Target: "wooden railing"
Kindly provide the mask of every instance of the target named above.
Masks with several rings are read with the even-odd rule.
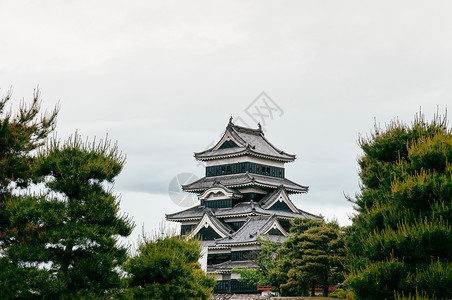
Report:
[[[328,292],[331,293],[329,292],[334,292],[337,288],[337,286],[332,286],[328,287]],[[322,292],[323,290],[323,288],[322,287],[318,285],[317,287],[316,285],[315,291],[318,292]]]
[[[257,285],[257,290],[260,291],[270,291],[272,287],[269,285]]]

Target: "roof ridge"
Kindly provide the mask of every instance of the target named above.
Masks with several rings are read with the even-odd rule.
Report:
[[[165,214],[166,217],[171,216],[176,214],[180,214],[180,213],[195,209],[195,208],[203,206],[199,204],[200,205],[198,205],[184,209],[184,210],[173,213],[167,214]],[[202,211],[203,211],[206,209],[204,208]]]
[[[261,227],[259,230],[260,231],[262,230],[263,231],[262,232],[266,230],[263,230],[261,229],[263,229],[267,226],[269,226],[269,224],[273,224],[276,218],[276,222],[277,220],[276,214],[274,214],[274,213],[270,215],[267,220]]]
[[[296,155],[294,154],[290,154],[283,151],[276,147],[271,143],[262,135],[262,138],[276,151],[281,154],[284,154],[290,157],[293,157],[294,160],[296,157]]]
[[[244,225],[247,225],[251,220],[251,216],[247,216],[247,218],[244,224],[236,231],[232,234],[231,233],[231,237],[233,237],[240,233],[242,230],[243,232],[243,228],[247,227]]]
[[[234,129],[244,130],[246,131],[250,131],[254,133],[262,134],[263,135],[262,127],[261,127],[260,123],[258,123],[258,127],[257,129],[246,127],[241,126],[237,125],[232,122],[233,118],[232,115],[229,120],[228,127],[230,127]]]
[[[258,129],[249,128],[233,124],[231,119],[230,118],[228,126],[241,132],[246,131],[243,133],[250,133],[262,136],[263,139],[276,151],[281,154],[284,154],[294,158],[295,160],[296,155],[290,154],[283,151],[276,147],[271,143],[264,137],[264,133],[263,131],[260,123],[258,123]]]
[[[237,125],[232,123],[232,119],[229,119],[229,122],[226,127],[226,131],[218,142],[212,147],[203,151],[194,153],[197,160],[208,160],[227,157],[231,157],[243,155],[253,155],[259,157],[263,157],[267,159],[285,162],[290,162],[295,160],[296,156],[297,155],[289,154],[277,148],[266,139],[261,125],[258,122],[258,129],[250,128]],[[223,149],[219,149],[220,144],[225,141],[226,136],[234,141],[238,147],[228,147]]]
[[[300,214],[303,213],[313,217],[320,218],[324,219],[322,218],[324,217],[320,215],[316,215],[305,211],[298,208],[297,208]]]
[[[230,127],[235,130],[242,133],[248,133],[252,134],[259,135],[263,136],[263,132],[261,127],[257,129],[244,127],[238,125],[232,124]]]
[[[266,203],[270,200],[282,189],[284,189],[284,187],[281,183],[275,190],[270,193],[267,194],[258,202],[261,207],[265,206]]]
[[[306,188],[306,193],[309,189],[309,186],[304,186],[300,184],[298,184],[286,178],[283,178],[286,180],[290,183],[301,186],[302,187]]]
[[[222,232],[225,233],[228,237],[233,231],[233,229],[231,227],[224,223],[219,220],[215,215],[210,208],[206,208],[206,213],[204,214],[207,214],[211,221],[220,227],[219,229],[224,231]]]

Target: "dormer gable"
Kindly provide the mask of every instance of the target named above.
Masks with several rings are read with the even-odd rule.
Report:
[[[299,211],[292,202],[288,196],[287,192],[283,186],[280,186],[280,187],[270,194],[262,199],[260,202],[260,204],[263,209],[270,210],[281,210],[290,211],[294,213],[299,213]]]
[[[261,229],[261,234],[264,235],[279,235],[287,237],[289,233],[287,233],[279,222],[276,216],[274,214],[268,221]]]
[[[192,238],[198,235],[200,236],[202,240],[214,240],[214,239],[227,237],[227,236],[234,231],[228,226],[224,224],[215,217],[210,210],[206,210],[206,212],[203,217],[193,230],[188,236],[188,238]]]
[[[235,143],[235,142],[231,140],[228,140],[224,142],[223,143],[218,149],[225,149],[230,148],[241,147]]]

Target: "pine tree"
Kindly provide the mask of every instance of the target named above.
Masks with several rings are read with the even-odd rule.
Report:
[[[282,293],[288,295],[301,295],[306,296],[309,288],[310,290],[313,297],[317,285],[322,286],[324,296],[328,296],[328,288],[330,284],[335,284],[341,279],[342,263],[345,257],[344,248],[344,240],[342,231],[336,222],[326,223],[321,220],[314,220],[297,218],[292,221],[292,226],[287,240],[283,242],[279,252],[280,258],[278,265],[278,271],[275,280],[280,283],[280,288]]]
[[[216,285],[215,279],[209,275],[205,274],[198,261],[201,254],[201,246],[199,241],[192,239],[187,240],[177,236],[172,236],[161,233],[151,239],[146,237],[139,245],[138,253],[129,259],[123,268],[130,274],[130,282],[128,288],[122,296],[127,299],[172,299],[176,300],[191,299],[208,300],[212,295],[214,286]]]
[[[395,293],[415,294],[417,292],[434,296],[447,298],[451,296],[452,276],[451,260],[452,256],[451,212],[452,196],[452,132],[447,127],[446,118],[436,117],[431,123],[425,122],[423,115],[418,115],[410,126],[398,121],[391,122],[384,131],[376,127],[374,133],[367,139],[361,139],[360,144],[365,154],[360,160],[362,187],[361,192],[354,201],[358,213],[354,218],[347,245],[352,263],[348,280],[360,299],[372,299],[393,298]]]
[[[0,298],[7,299],[17,296],[14,291],[23,289],[29,279],[34,278],[39,281],[46,277],[45,273],[35,266],[27,265],[25,269],[17,263],[10,260],[5,253],[12,244],[18,242],[15,234],[21,229],[12,224],[11,206],[24,199],[24,201],[31,202],[37,199],[30,197],[18,196],[19,192],[30,185],[36,178],[33,173],[33,165],[36,158],[31,154],[43,144],[45,140],[55,127],[58,110],[57,106],[50,114],[40,115],[40,95],[39,90],[34,90],[32,103],[27,106],[23,101],[16,115],[5,109],[11,98],[12,94],[11,89],[0,101]]]
[[[107,141],[83,143],[78,135],[73,138],[63,144],[54,140],[43,150],[39,151],[34,164],[35,175],[45,181],[48,193],[40,195],[27,195],[18,197],[6,205],[11,229],[5,233],[12,242],[4,250],[3,265],[4,269],[0,278],[0,295],[6,298],[73,298],[84,297],[91,298],[104,296],[114,288],[119,288],[121,280],[117,269],[123,264],[127,257],[127,249],[118,245],[118,236],[128,236],[134,226],[127,217],[119,215],[119,201],[107,187],[121,171],[125,159],[118,151],[116,146]]]
[[[32,165],[35,158],[30,154],[45,143],[43,142],[54,129],[56,124],[56,117],[58,113],[58,106],[51,113],[46,115],[39,115],[40,107],[39,90],[34,90],[33,99],[29,106],[22,102],[18,113],[14,115],[11,111],[4,110],[6,106],[11,99],[12,94],[11,89],[0,101],[0,247],[8,242],[5,232],[9,227],[9,218],[5,210],[6,203],[15,197],[13,192],[19,189],[26,188],[33,181]]]

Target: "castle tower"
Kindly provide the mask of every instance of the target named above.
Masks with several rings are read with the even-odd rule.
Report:
[[[280,243],[287,237],[290,226],[290,220],[297,217],[319,219],[320,217],[298,209],[289,198],[290,194],[307,193],[308,187],[296,183],[286,178],[284,164],[295,160],[295,155],[286,153],[273,146],[265,137],[260,125],[257,130],[234,125],[231,118],[223,136],[215,146],[207,150],[195,154],[195,159],[206,162],[206,173],[204,177],[190,184],[182,186],[183,191],[197,194],[200,204],[186,210],[166,215],[167,220],[181,223],[181,235],[198,236],[202,239],[203,246],[207,247],[207,272],[215,274],[219,281],[215,293],[225,293],[256,292],[258,288],[236,280],[239,275],[230,272],[235,267],[258,268],[257,257],[260,244],[257,237],[264,237],[272,241]]]

